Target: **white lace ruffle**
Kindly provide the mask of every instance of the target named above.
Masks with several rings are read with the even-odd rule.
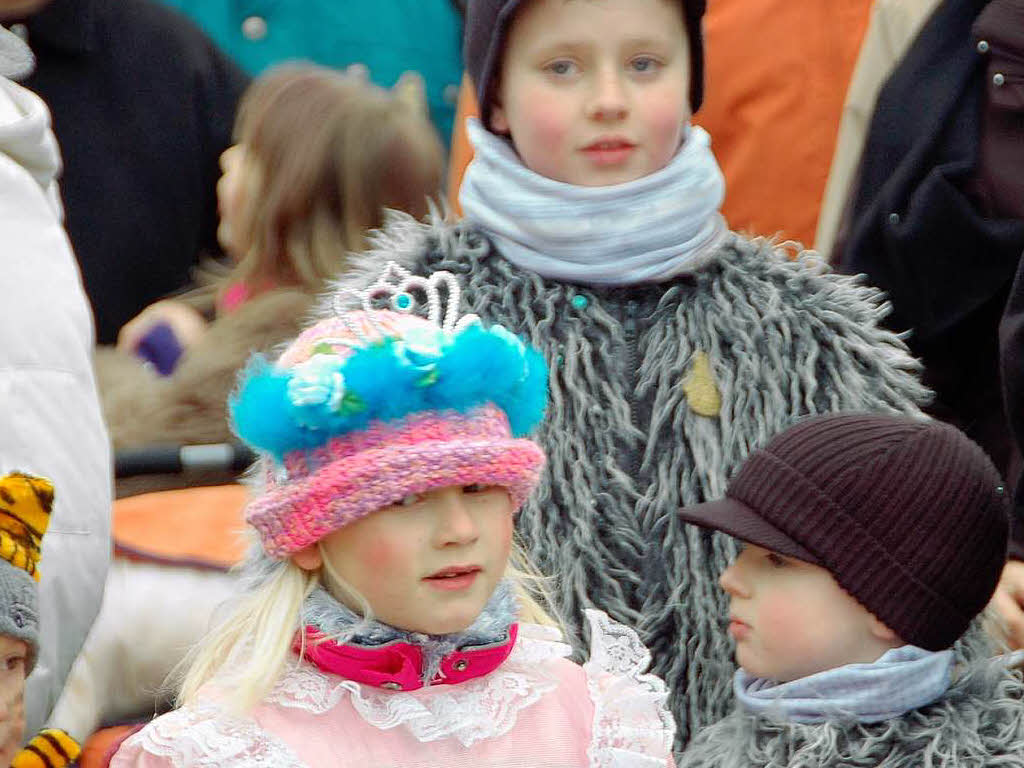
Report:
[[[349,696],[356,712],[368,723],[380,729],[405,728],[421,743],[454,737],[466,748],[479,741],[504,735],[514,727],[518,714],[557,687],[558,682],[547,670],[546,662],[568,656],[572,649],[561,641],[561,634],[555,629],[523,624],[515,647],[507,660],[496,670],[488,675],[451,686],[433,686],[406,693],[386,691],[324,674],[314,667],[304,662],[289,671],[277,684],[266,701],[280,706],[300,709],[316,714],[322,714],[335,708],[344,696]]]
[[[667,707],[667,688],[661,679],[651,674],[645,674],[652,657],[633,629],[612,620],[600,610],[586,610],[585,614],[590,626],[591,640],[590,660],[584,665],[591,699],[594,705],[593,731],[589,754],[591,768],[643,768],[647,766],[663,768],[670,757],[676,725]]]
[[[119,750],[111,765],[131,765],[141,752],[166,759],[175,768],[307,768],[286,744],[265,731],[253,720],[240,717],[230,717],[215,705],[196,708],[185,707],[162,716],[148,724],[143,730],[129,738]]]

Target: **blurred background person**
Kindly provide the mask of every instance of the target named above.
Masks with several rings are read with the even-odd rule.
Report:
[[[421,218],[427,211],[428,199],[439,194],[443,172],[443,151],[422,105],[410,105],[404,97],[347,74],[311,65],[284,65],[257,79],[242,99],[235,131],[236,144],[221,155],[222,175],[217,186],[220,215],[218,239],[231,260],[206,293],[214,311],[211,323],[195,307],[205,303],[165,300],[151,306],[123,329],[118,350],[100,348],[96,365],[104,408],[115,449],[159,442],[204,443],[231,440],[225,405],[237,373],[253,350],[267,351],[298,333],[317,294],[346,267],[347,253],[364,250],[368,230],[382,226],[385,208],[400,209]]]
[[[65,163],[61,183],[68,230],[95,315],[97,341],[112,344],[121,326],[151,302],[188,284],[201,252],[216,252],[216,185],[219,154],[230,144],[231,127],[238,99],[248,80],[241,70],[184,16],[151,0],[0,0],[0,20],[26,40],[37,58],[36,71],[23,82],[48,104]]]
[[[1024,3],[1020,0],[945,0],[937,5],[879,92],[830,258],[843,272],[866,273],[870,282],[886,291],[894,307],[885,324],[897,331],[910,331],[908,346],[925,364],[924,381],[936,392],[931,414],[953,424],[985,448],[1004,477],[1016,478],[1019,460],[1004,413],[999,365],[998,326],[1024,246],[1024,56]]]

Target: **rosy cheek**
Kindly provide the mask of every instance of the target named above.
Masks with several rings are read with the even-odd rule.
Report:
[[[565,108],[564,104],[560,105],[554,97],[548,94],[539,94],[527,104],[521,104],[519,112],[521,119],[512,124],[512,138],[517,150],[531,170],[544,174],[550,166],[557,163],[564,152],[564,146],[569,130],[569,120],[564,116]]]
[[[655,102],[650,105],[647,122],[653,143],[658,149],[659,161],[665,164],[673,157],[683,139],[683,125],[689,116],[689,112],[685,105],[670,100],[666,102]]]
[[[386,539],[376,539],[361,550],[360,561],[363,567],[369,570],[378,572],[387,568],[399,560],[399,554],[393,542]]]
[[[757,618],[757,633],[764,647],[769,650],[778,650],[790,648],[808,638],[806,611],[801,608],[800,602],[786,593],[781,593],[764,599],[760,602]]]

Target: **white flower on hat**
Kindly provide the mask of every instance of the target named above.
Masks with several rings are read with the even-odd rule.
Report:
[[[287,389],[288,399],[294,407],[318,406],[326,404],[329,411],[339,411],[345,395],[345,379],[341,372],[342,358],[333,354],[316,354],[294,368]]]

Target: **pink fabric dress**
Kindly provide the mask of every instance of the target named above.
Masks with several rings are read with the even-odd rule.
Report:
[[[213,702],[185,707],[158,718],[124,743],[110,764],[112,768],[210,766],[221,768],[344,768],[663,768],[674,765],[671,754],[674,725],[665,704],[667,693],[661,680],[645,673],[650,657],[634,632],[597,611],[587,611],[592,637],[591,660],[581,667],[566,659],[570,651],[555,630],[524,623],[509,659],[492,673],[455,685],[436,685],[409,692],[388,691],[342,679],[305,662],[289,669],[273,690],[248,716],[228,716]]]

